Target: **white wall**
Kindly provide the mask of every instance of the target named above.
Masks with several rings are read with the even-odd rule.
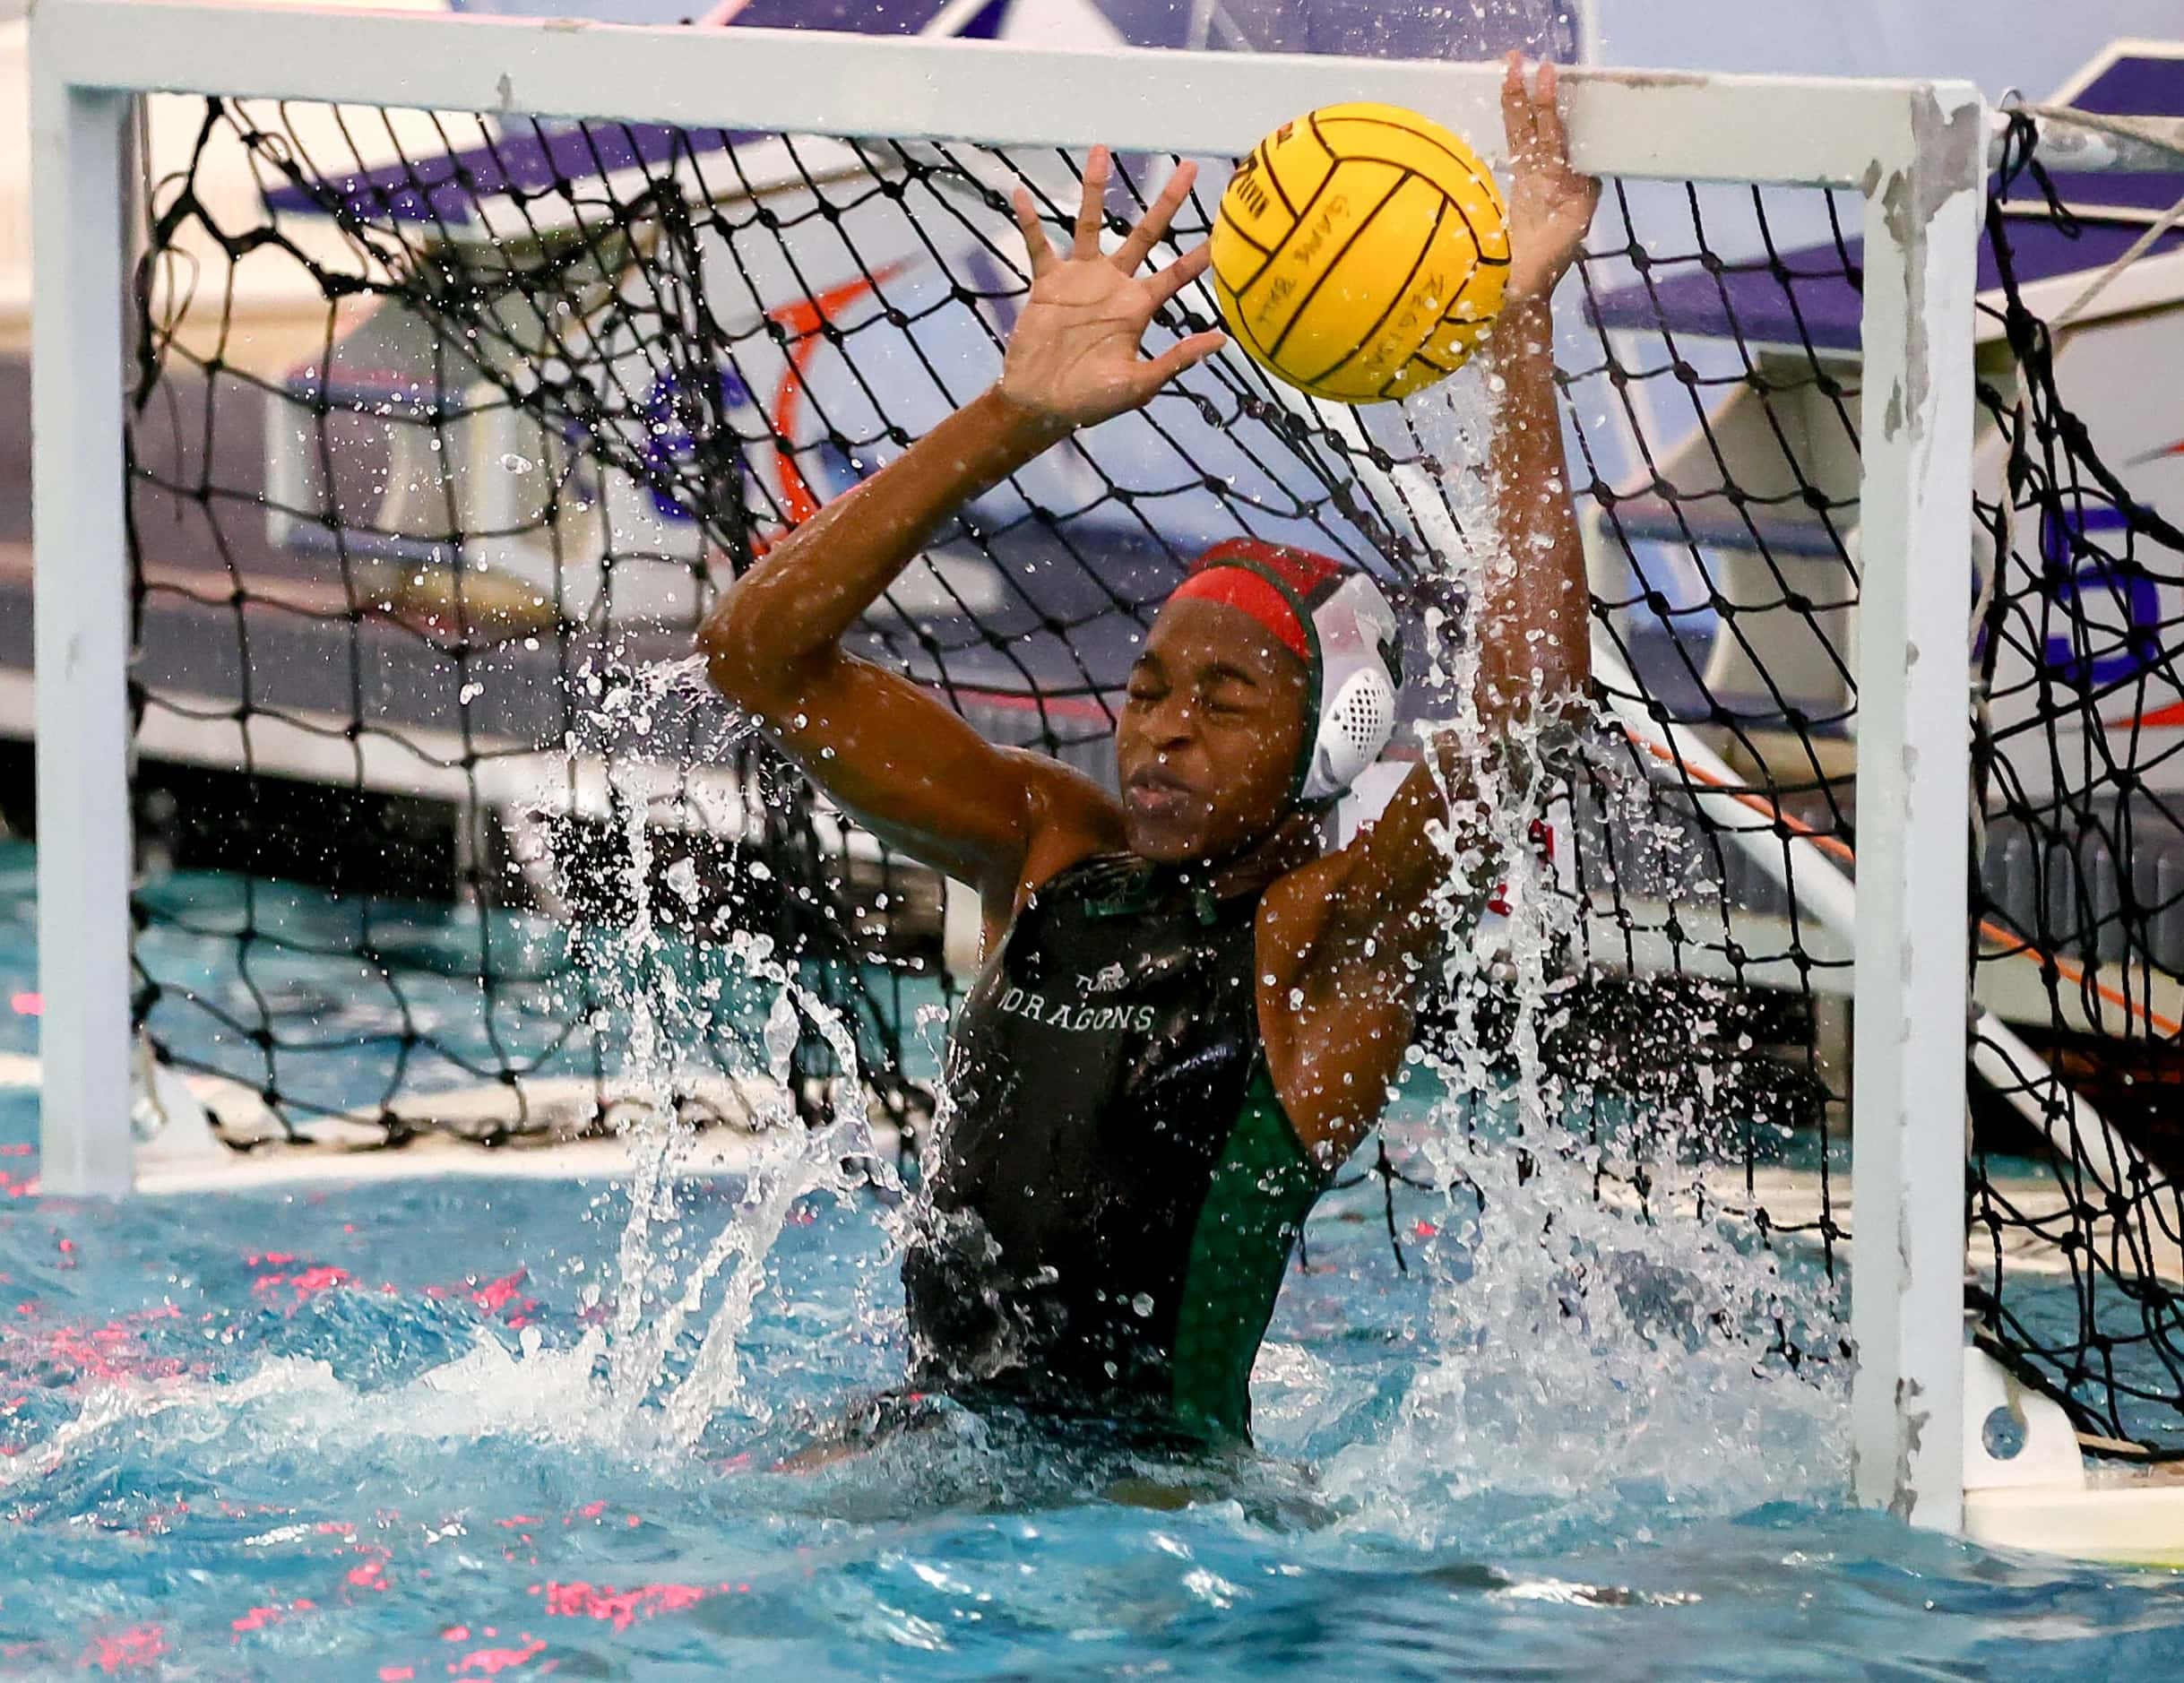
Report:
[[[13,350],[26,339],[30,302],[30,197],[27,23],[19,16],[11,20],[0,13],[0,350]]]
[[[1974,81],[1992,98],[2013,85],[2030,97],[2044,97],[2109,40],[2127,36],[2184,38],[2184,4],[2178,0],[1589,0],[1601,63],[1640,66],[1854,75],[1955,77]]]
[[[27,342],[30,293],[28,31],[20,0],[0,0],[0,351],[19,351]],[[174,100],[153,100],[151,124],[153,180],[187,158],[197,114]],[[246,220],[257,212],[256,185],[240,172],[208,183],[217,210]],[[446,0],[341,0],[345,5],[378,10],[444,11]],[[306,302],[298,278],[290,276],[275,305]],[[264,5],[310,4],[314,0],[256,0]]]

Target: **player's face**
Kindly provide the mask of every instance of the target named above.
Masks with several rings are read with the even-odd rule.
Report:
[[[1304,728],[1307,678],[1305,665],[1240,608],[1196,599],[1170,602],[1158,616],[1131,674],[1116,737],[1118,768],[1130,845],[1142,857],[1170,863],[1226,857],[1256,843],[1286,815]]]

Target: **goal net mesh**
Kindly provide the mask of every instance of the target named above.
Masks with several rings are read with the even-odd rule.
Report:
[[[2067,1405],[2085,1437],[2108,1447],[2184,1454],[2184,1201],[2180,1198],[2184,1016],[2184,784],[2178,777],[2184,698],[2184,535],[2141,489],[2148,459],[2104,449],[2098,419],[2073,410],[2104,394],[2086,373],[2102,352],[2101,315],[2085,289],[2110,261],[2099,240],[2136,242],[2144,220],[2089,206],[2083,213],[2041,162],[2032,124],[2017,119],[1987,212],[1987,248],[1998,284],[1982,303],[1982,336],[1994,344],[1980,393],[1991,427],[1977,499],[1982,570],[1973,622],[1975,831],[1973,929],[1975,1084],[1968,1299],[1982,1344]],[[2043,240],[2085,248],[2052,330],[2028,304],[2021,270]]]
[[[138,1015],[159,1057],[195,1077],[231,1142],[293,1137],[394,1142],[436,1128],[494,1141],[610,1124],[628,1036],[611,932],[639,914],[669,933],[694,977],[736,931],[762,935],[847,1024],[876,1091],[907,1120],[930,1100],[936,1014],[954,995],[942,885],[840,816],[686,675],[660,682],[723,582],[990,381],[1027,279],[1006,201],[1018,185],[1066,225],[1083,160],[1071,151],[190,99],[153,100],[129,438],[136,621]],[[1800,873],[1853,874],[1859,272],[1854,203],[1816,190],[1612,183],[1562,310],[1558,360],[1594,586],[1604,720],[1598,749],[1541,832],[1558,883],[1578,901],[1545,1049],[1572,1122],[1620,1194],[1686,1200],[1833,1274],[1848,1225],[1850,934],[1808,911]],[[1433,548],[1483,504],[1447,445],[1463,393],[1347,411],[1297,397],[1223,355],[1133,414],[1068,443],[954,519],[854,634],[857,652],[926,682],[992,739],[1043,749],[1111,780],[1106,745],[1134,643],[1194,552],[1239,532],[1330,551],[1375,569],[1413,605],[1448,608]],[[2176,1193],[2162,1177],[2094,1160],[2094,1143],[1986,1092],[1973,1141],[1976,1302],[1994,1345],[2107,1437],[2180,1446]],[[2039,1113],[2117,1044],[2173,1050],[2150,1015],[2066,1010],[2075,978],[2174,974],[2153,903],[2000,882],[1996,863],[2018,835],[2083,890],[2087,851],[2173,821],[2116,758],[2030,794],[1983,736],[1986,960],[2040,969],[2053,1011],[2022,1027],[2051,1060],[2015,1077]],[[2028,404],[1992,394],[2014,445],[1984,621],[1990,654],[2029,616],[2050,638],[2099,593],[2050,589],[2039,518],[2082,491],[2081,442],[2035,379]],[[711,1073],[765,1066],[765,1011],[732,998],[694,1016],[677,1098],[706,1113]],[[1109,220],[1124,227],[1178,160],[1122,157]],[[792,1055],[804,1101],[826,1105],[837,1053],[807,1031]],[[1437,1001],[1425,1032],[1493,1035],[1494,1003]],[[1229,163],[1213,160],[1172,239],[1202,238]],[[1386,1144],[1377,1153],[1391,1237],[1416,1173]],[[1215,323],[1190,290],[1161,313],[1152,347]],[[2039,705],[2065,721],[2085,695],[2049,670]],[[2169,529],[2130,523],[2129,565],[2149,567]],[[2126,1135],[2159,1105],[2102,1112]]]

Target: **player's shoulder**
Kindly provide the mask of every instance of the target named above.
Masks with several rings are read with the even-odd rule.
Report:
[[[1006,747],[1000,751],[1015,764],[1026,792],[1026,816],[1034,835],[1044,829],[1083,834],[1088,840],[1101,845],[1118,845],[1124,833],[1124,813],[1118,798],[1086,773],[1048,755],[1026,748]]]
[[[1010,902],[1011,911],[1021,908],[1026,895],[1065,869],[1092,855],[1119,851],[1127,846],[1125,816],[1118,800],[1091,777],[1051,757],[1029,749],[1005,748],[1001,751],[1016,764],[1023,778],[1025,801],[1023,848]]]

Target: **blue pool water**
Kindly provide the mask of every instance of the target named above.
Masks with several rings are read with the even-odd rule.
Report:
[[[691,1446],[605,1395],[588,1353],[609,1312],[627,1198],[619,1186],[485,1178],[78,1204],[35,1191],[36,1091],[0,1090],[0,1675],[303,1679],[827,1678],[2170,1678],[2184,1668],[2184,1580],[1987,1553],[1844,1506],[1840,1388],[1640,1316],[1591,1333],[1520,1260],[1411,1226],[1411,1273],[1394,1269],[1368,1188],[1330,1202],[1283,1296],[1256,1394],[1260,1446],[1249,1459],[1182,1469],[962,1418],[812,1473],[774,1465],[902,1370],[903,1346],[883,1207],[871,1195],[799,1201],[739,1345],[744,1377]],[[1,860],[0,1002],[31,986],[29,912],[19,850]],[[690,1187],[677,1214],[685,1248],[700,1247],[732,1218],[738,1187]],[[0,1052],[34,1051],[35,1018],[0,1008]],[[1673,1265],[1632,1239],[1628,1282]]]

